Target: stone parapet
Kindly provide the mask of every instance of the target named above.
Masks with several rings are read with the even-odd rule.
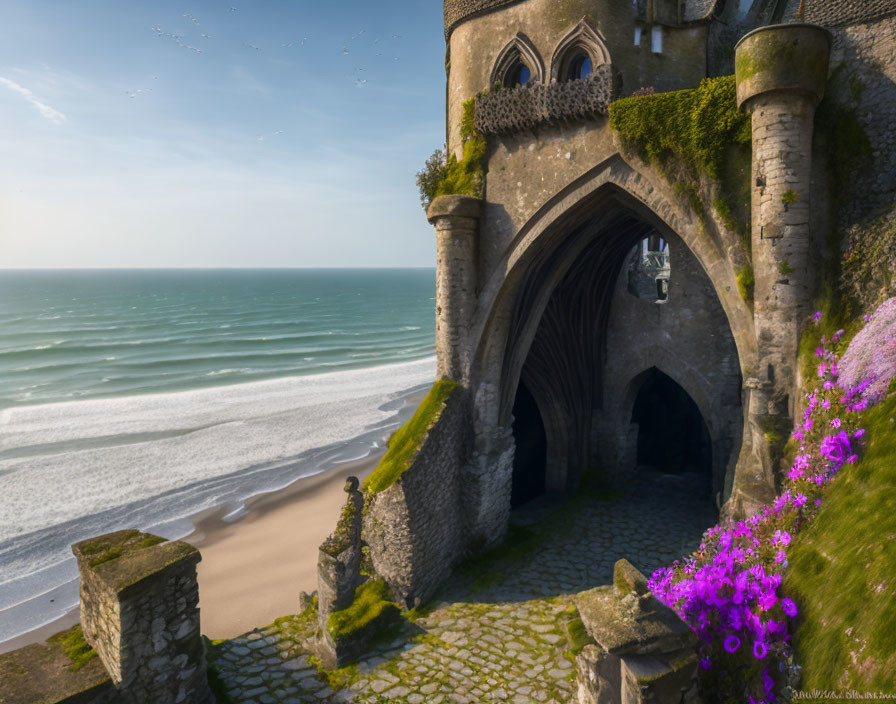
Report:
[[[613,70],[609,63],[597,67],[592,75],[580,80],[534,84],[519,88],[505,88],[482,93],[476,97],[475,125],[481,134],[508,134],[550,125],[558,125],[606,116],[614,94]]]
[[[119,701],[129,704],[178,704],[186,701],[205,704],[213,701],[207,682],[204,649],[200,636],[196,565],[202,559],[197,549],[182,541],[169,541],[134,530],[126,530],[76,543],[72,548],[77,559],[81,578],[81,619],[85,640],[94,648],[118,690]]]
[[[823,96],[828,75],[828,66],[831,43],[831,34],[821,27],[807,24],[786,24],[762,27],[748,33],[737,43],[735,51],[735,72],[737,84],[737,103],[740,108],[752,98],[774,91],[782,91],[792,95],[799,94],[817,106]]]
[[[614,567],[614,585],[583,592],[576,596],[576,604],[586,631],[596,644],[586,646],[576,660],[579,704],[676,704],[697,700],[695,684],[698,638],[674,613],[649,594],[645,576],[626,560],[619,560]]]
[[[94,658],[78,669],[73,669],[73,664],[60,645],[49,642],[41,644],[33,644],[0,656],[0,704],[118,704],[118,693],[109,676],[98,658]]]

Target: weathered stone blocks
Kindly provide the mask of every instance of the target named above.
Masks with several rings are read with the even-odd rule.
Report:
[[[586,646],[576,660],[579,704],[676,704],[694,698],[694,680],[697,662],[696,651],[697,637],[675,614],[649,594],[645,576],[626,560],[619,560],[614,567],[614,586],[600,587],[577,595],[576,604],[588,634],[595,640],[596,644]]]
[[[204,704],[214,702],[207,682],[204,648],[200,635],[196,566],[201,559],[199,550],[182,541],[170,541],[129,529],[76,543],[72,548],[77,559],[81,576],[81,618],[85,639],[96,651],[118,691],[117,701],[129,704],[178,704],[185,702]]]
[[[368,545],[374,571],[385,580],[398,603],[409,608],[430,598],[465,553],[468,544],[467,521],[462,502],[461,473],[468,445],[469,422],[465,389],[459,386],[452,391],[438,419],[428,431],[408,469],[388,488],[378,493],[367,495],[364,522],[364,538]]]

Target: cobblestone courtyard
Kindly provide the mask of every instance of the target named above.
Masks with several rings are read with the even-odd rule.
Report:
[[[491,701],[564,703],[574,701],[575,685],[567,624],[576,617],[573,596],[578,592],[611,582],[614,562],[624,556],[646,574],[695,549],[704,530],[716,521],[716,513],[710,501],[698,499],[693,487],[674,477],[657,477],[616,496],[583,494],[568,502],[545,496],[515,512],[511,544],[487,558],[461,568],[422,615],[414,615],[402,631],[355,666],[330,673],[318,672],[299,643],[312,624],[308,616],[287,617],[270,626],[218,644],[210,651],[221,685],[233,702],[267,704],[278,702],[407,702],[411,704]]]

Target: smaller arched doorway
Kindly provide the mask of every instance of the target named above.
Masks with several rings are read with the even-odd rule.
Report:
[[[546,489],[547,437],[543,421],[537,403],[524,382],[520,381],[514,404],[512,429],[516,448],[514,454],[511,499],[511,507],[515,508],[543,494]]]
[[[652,470],[667,474],[694,475],[707,495],[711,493],[713,478],[713,458],[711,436],[706,422],[697,405],[687,392],[668,375],[653,367],[644,374],[633,405],[631,422],[637,425],[636,462],[638,470]]]

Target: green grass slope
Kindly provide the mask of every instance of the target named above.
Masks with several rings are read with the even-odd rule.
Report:
[[[799,605],[801,612],[795,637],[797,660],[803,668],[802,689],[849,689],[896,693],[896,396],[891,395],[889,399],[864,414],[863,420],[868,433],[868,443],[863,459],[857,465],[845,465],[831,485],[816,519],[795,539],[784,585],[786,591]]]

